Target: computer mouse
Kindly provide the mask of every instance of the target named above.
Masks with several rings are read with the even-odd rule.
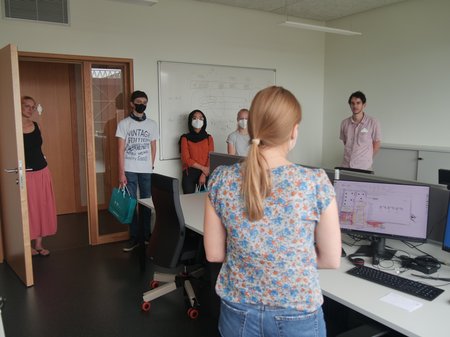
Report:
[[[348,258],[352,264],[359,267],[360,266],[364,266],[365,260],[362,258],[354,258],[350,255]]]

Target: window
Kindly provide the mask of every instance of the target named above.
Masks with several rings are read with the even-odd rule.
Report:
[[[4,12],[6,17],[13,18],[37,21],[50,22],[68,24],[68,0],[4,0]]]

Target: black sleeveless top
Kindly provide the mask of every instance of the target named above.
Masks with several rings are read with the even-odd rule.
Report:
[[[37,171],[42,169],[46,167],[47,163],[42,151],[41,147],[43,142],[38,124],[35,122],[33,122],[35,127],[33,132],[29,133],[23,133],[24,140],[25,160],[27,169],[33,169],[33,171]]]

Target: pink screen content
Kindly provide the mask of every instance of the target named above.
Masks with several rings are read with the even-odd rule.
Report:
[[[335,180],[334,184],[338,206],[340,223],[342,229],[359,231],[390,236],[395,236],[425,239],[427,235],[428,203],[429,197],[429,186],[406,185],[370,182]]]

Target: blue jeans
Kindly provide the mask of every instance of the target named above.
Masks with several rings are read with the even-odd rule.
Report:
[[[137,188],[139,185],[139,198],[147,198],[151,197],[151,173],[144,173],[124,172],[127,179],[127,187],[131,195],[135,198],[137,198]],[[141,213],[142,219],[144,226],[144,237],[146,241],[150,235],[150,220],[151,212],[149,208],[145,207],[141,207]],[[138,242],[139,234],[139,227],[137,216],[137,212],[135,211],[132,222],[130,225],[130,239],[133,241]]]
[[[326,337],[326,329],[322,307],[312,313],[305,313],[292,309],[249,304],[233,303],[222,300],[219,322],[219,330],[222,337],[288,337],[292,336],[299,337]]]

